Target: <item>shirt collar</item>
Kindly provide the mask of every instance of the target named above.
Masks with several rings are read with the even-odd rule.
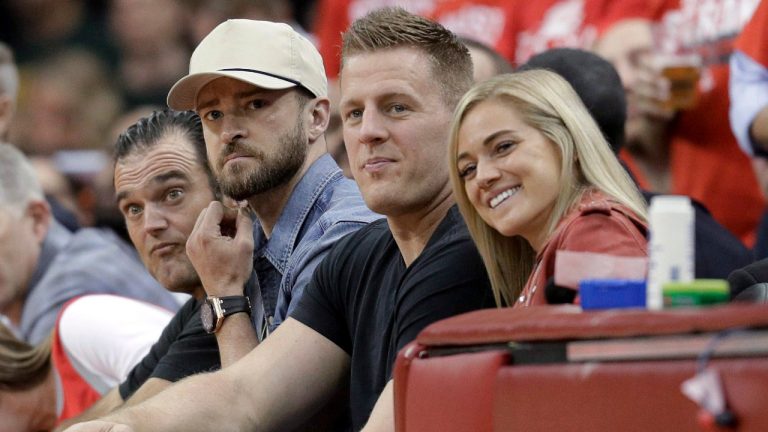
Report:
[[[330,155],[325,154],[313,163],[293,190],[272,232],[272,237],[267,239],[257,218],[254,222],[254,241],[256,256],[264,256],[282,274],[285,270],[287,262],[291,255],[299,234],[311,209],[323,191],[330,182],[342,178],[342,173],[337,165]]]

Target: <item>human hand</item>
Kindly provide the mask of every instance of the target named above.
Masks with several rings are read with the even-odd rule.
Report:
[[[632,80],[625,80],[628,106],[630,116],[640,116],[649,117],[655,120],[667,121],[672,119],[677,111],[675,106],[669,102],[671,94],[671,82],[663,73],[663,67],[659,65],[660,58],[648,50],[647,52],[637,53],[633,63],[634,68]]]
[[[134,429],[129,426],[108,421],[92,421],[76,424],[66,429],[64,432],[134,432]]]
[[[252,221],[243,208],[232,209],[224,206],[219,201],[214,201],[200,213],[186,246],[187,254],[199,277],[208,296],[223,296],[242,295],[244,285],[251,273],[253,264],[253,251],[254,247]]]

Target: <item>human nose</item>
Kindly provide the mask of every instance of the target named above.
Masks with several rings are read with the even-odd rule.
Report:
[[[144,229],[149,234],[155,234],[167,228],[168,226],[168,222],[163,211],[155,205],[147,205],[144,210]]]
[[[500,176],[500,172],[496,166],[492,162],[488,161],[478,161],[476,167],[476,173],[475,178],[479,187],[483,189],[490,188]]]
[[[363,111],[360,128],[360,141],[364,143],[371,143],[373,144],[383,142],[386,138],[387,133],[380,114],[375,110],[369,109]]]
[[[224,144],[229,144],[247,136],[247,130],[244,126],[242,121],[236,116],[226,116],[223,122],[221,137]]]

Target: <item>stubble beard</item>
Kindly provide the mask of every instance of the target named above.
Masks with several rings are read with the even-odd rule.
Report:
[[[222,193],[236,200],[241,201],[268,191],[284,184],[291,180],[300,169],[305,161],[307,152],[307,138],[301,124],[297,119],[294,129],[286,133],[279,138],[279,146],[275,154],[271,157],[260,151],[251,149],[252,156],[260,161],[260,167],[249,170],[236,164],[231,167],[228,173],[222,173],[217,177]]]

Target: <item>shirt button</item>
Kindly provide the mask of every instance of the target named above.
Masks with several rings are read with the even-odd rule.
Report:
[[[273,324],[274,318],[273,316],[268,316],[267,319],[267,323],[271,326]]]
[[[520,295],[518,299],[518,302],[521,303],[525,302],[526,297],[523,293],[523,295]]]

